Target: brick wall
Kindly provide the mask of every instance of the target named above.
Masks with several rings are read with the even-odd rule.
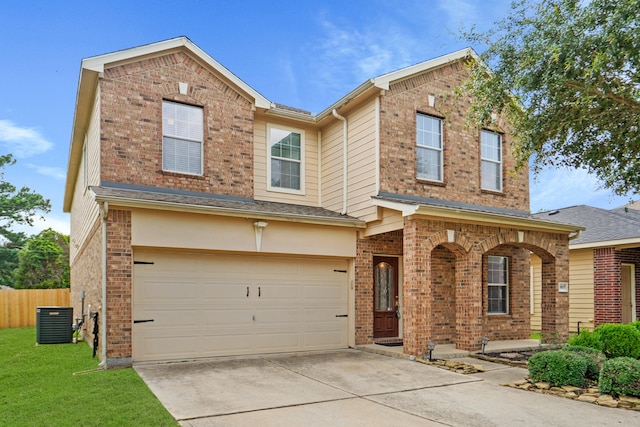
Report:
[[[530,296],[529,291],[530,251],[537,253],[543,260],[543,295],[546,309],[543,316],[544,332],[560,340],[568,336],[568,294],[557,292],[557,282],[568,281],[568,236],[560,234],[526,231],[474,224],[465,224],[416,218],[405,218],[404,232],[394,232],[359,240],[356,262],[356,344],[372,343],[372,316],[373,296],[371,267],[373,254],[403,255],[402,316],[404,351],[417,356],[425,352],[427,342],[432,341],[438,344],[455,343],[459,349],[479,350],[482,336],[487,336],[492,340],[528,339],[530,331]],[[487,308],[487,258],[489,254],[507,256],[509,260],[509,313],[505,315],[489,315]]]
[[[456,339],[456,259],[454,254],[443,246],[438,246],[431,252],[431,275],[433,291],[433,304],[430,314],[432,318],[431,322],[432,326],[431,340],[436,343],[443,344],[455,343]]]
[[[622,319],[621,263],[630,264],[635,264],[636,304],[636,318],[639,317],[638,307],[640,307],[640,248],[633,248],[618,250],[609,246],[608,248],[598,248],[594,249],[594,322],[595,326],[604,323],[620,323]]]
[[[373,342],[373,255],[402,255],[402,232],[391,232],[371,237],[357,240],[357,255],[355,261],[355,326],[356,324],[355,337],[356,345],[367,344]]]
[[[132,324],[132,266],[131,229],[131,211],[109,209],[107,223],[107,320],[107,364],[131,364],[132,348],[131,332]]]
[[[512,174],[515,165],[510,146],[511,140],[505,122],[499,119],[494,130],[503,133],[503,193],[498,193],[480,190],[480,129],[467,128],[466,116],[469,106],[469,99],[454,99],[453,89],[460,85],[468,75],[463,62],[446,65],[413,78],[393,84],[381,99],[380,116],[380,169],[381,191],[386,192],[449,200],[488,206],[529,211],[529,195],[528,172],[526,168]],[[416,112],[432,115],[443,119],[444,183],[437,183],[416,179]],[[430,108],[428,100],[429,95],[436,95],[435,106]]]
[[[84,313],[88,314],[89,304],[92,311],[100,311],[99,321],[101,321],[102,291],[102,234],[101,219],[97,217],[82,248],[78,248],[78,252],[71,267],[71,301],[74,311],[74,317],[81,317],[82,312],[81,297],[81,292],[85,291]],[[93,321],[86,316],[81,331],[85,341],[93,344]],[[101,354],[102,348],[101,335],[97,352],[97,354]],[[102,324],[99,324],[99,329],[102,330]]]
[[[530,262],[529,250],[505,245],[488,252],[483,258],[483,312],[485,336],[493,340],[528,339],[530,335]],[[487,259],[488,255],[504,256],[508,257],[508,294],[509,308],[507,315],[488,314],[488,266]]]
[[[220,79],[184,53],[172,53],[162,56],[106,69],[100,81],[101,105],[101,180],[246,197],[253,197],[253,117],[252,104]],[[203,177],[162,171],[162,99],[173,100],[203,107],[204,117]],[[179,95],[178,82],[189,83],[188,95]]]

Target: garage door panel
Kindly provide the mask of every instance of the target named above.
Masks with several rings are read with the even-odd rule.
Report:
[[[134,318],[155,318],[153,323],[135,324],[133,332],[133,361],[175,359],[307,350],[347,348],[347,319],[334,317],[338,314],[346,314],[348,305],[348,275],[341,272],[348,268],[347,260],[277,258],[240,255],[212,255],[141,251],[134,251],[134,258],[155,263],[151,265],[136,265],[134,269]]]

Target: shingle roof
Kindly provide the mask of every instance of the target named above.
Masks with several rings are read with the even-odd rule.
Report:
[[[100,186],[91,186],[90,188],[95,194],[97,199],[114,201],[115,200],[133,202],[151,202],[168,207],[189,207],[205,209],[209,208],[213,211],[224,211],[237,214],[242,213],[257,217],[261,215],[329,222],[357,227],[364,227],[364,222],[356,218],[326,209],[318,207],[263,201],[239,197],[162,188],[109,182],[102,182]]]
[[[529,217],[530,215],[529,211],[524,211],[479,205],[446,200],[407,195],[394,194],[382,192],[374,198],[382,200],[394,201],[417,205],[426,205],[443,207],[457,209],[461,209],[478,212],[489,213],[519,217]]]
[[[562,222],[584,226],[586,229],[582,232],[580,236],[571,242],[572,245],[620,240],[637,239],[640,243],[640,211],[634,211],[630,208],[626,213],[624,209],[607,210],[585,205],[579,205],[535,214],[534,217],[541,219],[550,219]]]
[[[446,218],[457,218],[461,215],[475,220],[501,224],[509,224],[514,226],[531,227],[538,229],[552,230],[573,233],[583,228],[581,226],[550,219],[534,217],[527,211],[488,206],[445,200],[408,195],[386,193],[382,192],[372,198],[373,203],[382,206],[386,205],[392,209],[400,208],[406,216],[415,213],[426,215],[434,215]],[[409,210],[404,207],[411,207]]]

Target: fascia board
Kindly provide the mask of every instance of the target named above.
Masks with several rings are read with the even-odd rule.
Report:
[[[108,202],[110,207],[117,206],[122,207],[161,210],[166,210],[178,212],[200,213],[204,214],[243,218],[251,218],[269,220],[276,220],[280,221],[334,226],[350,228],[366,228],[366,224],[362,221],[358,220],[351,221],[337,220],[317,216],[303,215],[283,214],[254,211],[245,211],[227,208],[195,205],[188,204],[134,199],[109,196],[98,196],[92,190],[91,192],[94,198],[97,203]]]
[[[103,72],[105,65],[129,60],[155,54],[177,48],[185,48],[203,61],[222,75],[228,80],[253,98],[256,107],[267,109],[271,109],[272,103],[250,86],[200,48],[185,36],[163,41],[88,58],[82,61],[83,68],[94,71]]]
[[[576,244],[570,244],[569,247],[572,250],[594,248],[608,247],[625,248],[640,247],[640,237],[635,237],[637,238],[622,239],[593,242],[582,243]]]
[[[505,215],[481,212],[472,212],[467,210],[445,207],[439,207],[409,204],[384,200],[372,199],[373,205],[402,212],[403,217],[414,215],[421,215],[454,220],[495,224],[531,229],[551,231],[567,233],[584,230],[584,227],[555,223],[528,218],[517,218]]]
[[[480,56],[471,48],[465,48],[460,50],[426,61],[395,71],[383,75],[372,79],[374,84],[379,87],[384,87],[388,88],[392,82],[399,81],[410,77],[416,74],[465,58],[470,57],[478,61]]]
[[[74,189],[79,170],[82,152],[82,147],[84,143],[84,135],[88,127],[97,88],[99,72],[81,67],[76,98],[76,107],[74,112],[66,178],[64,199],[63,200],[63,212],[70,212]]]

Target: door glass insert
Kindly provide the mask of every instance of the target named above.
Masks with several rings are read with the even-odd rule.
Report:
[[[381,262],[375,266],[374,279],[375,277],[375,311],[391,311],[395,310],[394,274],[395,274],[393,266],[385,262]]]

